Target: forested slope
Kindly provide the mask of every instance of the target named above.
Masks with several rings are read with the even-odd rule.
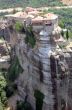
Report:
[[[60,3],[59,0],[0,0],[0,8],[4,8],[13,7],[19,7],[23,6],[21,7],[31,6],[35,7],[46,6],[54,6],[57,5],[55,6],[60,5],[58,6],[62,5],[61,1]]]
[[[48,12],[53,12],[53,13],[58,15],[59,17],[59,25],[63,28],[65,28],[71,31],[70,32],[69,34],[71,35],[69,35],[72,39],[72,8],[66,9],[59,9],[59,10],[51,8],[51,9],[48,10]]]

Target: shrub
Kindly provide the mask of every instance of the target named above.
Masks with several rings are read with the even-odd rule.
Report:
[[[63,38],[64,36],[64,31],[62,29],[61,34]]]
[[[4,105],[5,104],[7,100],[6,93],[7,92],[3,91],[1,93],[1,101]]]
[[[23,101],[25,102],[21,101],[17,101],[17,109],[15,110],[32,110],[31,104],[30,103]]]
[[[14,83],[12,86],[15,92],[18,88],[17,85],[17,84]]]
[[[34,97],[35,95],[36,101],[36,110],[42,110],[43,102],[44,96],[45,95],[38,90],[35,90]]]
[[[6,85],[6,81],[3,75],[0,73],[0,91],[4,89]]]
[[[39,69],[40,81],[43,82],[43,70],[42,72],[43,66],[41,61],[39,61]]]
[[[69,33],[67,29],[66,36],[67,41],[69,38]]]
[[[4,89],[5,89],[6,85],[7,85],[6,80],[3,75],[3,73],[4,72],[0,71],[0,110],[2,110],[7,101],[6,93]]]
[[[34,95],[36,99],[40,99],[43,100],[44,98],[44,94],[39,91],[40,90],[35,90]]]
[[[16,57],[13,61],[12,59],[11,65],[8,70],[8,72],[7,76],[9,81],[13,81],[20,75],[18,74],[23,72],[23,70],[21,66],[20,66],[18,58]]]
[[[16,9],[13,9],[12,14],[15,14],[17,12]]]
[[[70,30],[69,33],[69,37],[72,38],[72,32]]]
[[[8,98],[12,96],[17,89],[17,84],[9,84],[5,87],[6,95]]]
[[[11,25],[9,26],[10,32],[13,32],[13,25]]]
[[[26,31],[26,36],[25,41],[28,45],[28,42],[32,48],[34,48],[36,41],[34,34],[32,30],[32,26],[31,26],[29,27],[28,27]]]
[[[61,20],[59,21],[59,25],[61,28],[65,28],[64,22]]]
[[[17,21],[15,24],[15,30],[19,32],[23,32],[21,31],[25,28],[24,27],[22,23]]]
[[[1,98],[0,100],[0,110],[3,110],[3,104],[1,102]]]
[[[10,86],[6,86],[5,91],[6,91],[6,95],[8,98],[12,96],[14,93],[14,91],[12,87]]]

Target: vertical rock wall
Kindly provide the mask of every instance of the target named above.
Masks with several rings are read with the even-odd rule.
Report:
[[[54,110],[54,95],[52,91],[53,86],[52,83],[51,76],[50,61],[50,53],[52,46],[50,43],[50,36],[44,36],[46,37],[40,36],[39,35],[39,40],[38,38],[37,44],[34,49],[32,49],[29,47],[28,47],[27,43],[26,45],[22,39],[18,45],[17,45],[16,49],[18,57],[22,67],[23,67],[24,71],[22,79],[23,78],[24,93],[26,90],[25,91],[25,86],[26,86],[28,90],[27,92],[28,96],[28,100],[33,106],[35,110],[35,103],[36,101],[34,95],[35,90],[38,90],[44,94],[43,106],[43,110]],[[21,91],[23,88],[22,86],[22,88]]]
[[[67,97],[68,103],[68,110],[72,110],[72,52],[66,52],[65,54],[65,58],[67,62],[69,70],[70,70],[69,82],[68,89],[68,99]]]
[[[16,81],[16,82],[18,86],[18,93],[22,100],[24,100],[26,95],[27,97],[28,95],[28,99],[27,99],[31,104],[34,110],[36,110],[36,101],[35,92],[36,90],[42,92],[40,93],[44,95],[43,101],[43,105],[42,110],[63,110],[68,109],[68,107],[72,108],[71,105],[72,100],[71,99],[72,96],[71,91],[72,90],[71,86],[72,82],[71,75],[71,70],[72,63],[70,63],[70,61],[71,57],[67,59],[67,57],[65,57],[63,53],[57,53],[56,49],[56,45],[55,42],[52,41],[52,33],[53,29],[48,32],[44,29],[37,33],[36,32],[34,33],[36,40],[36,44],[34,48],[32,49],[29,44],[27,44],[25,43],[25,39],[26,35],[24,34],[18,34],[18,35],[14,32],[12,32],[12,36],[10,30],[7,28],[8,29],[4,30],[4,33],[6,36],[9,35],[9,38],[11,35],[11,39],[12,38],[16,36],[18,39],[15,40],[16,44],[16,53],[20,62],[21,65],[24,71],[23,70],[23,74],[20,74],[19,78]],[[70,70],[70,79],[68,78],[69,74],[68,67],[69,66]],[[5,33],[9,32],[6,35]],[[68,66],[67,65],[67,61],[68,63]],[[69,94],[68,92],[69,90]]]

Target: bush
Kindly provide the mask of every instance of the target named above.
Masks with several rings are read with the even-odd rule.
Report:
[[[33,49],[36,43],[36,40],[32,30],[32,26],[28,27],[26,31],[26,36],[25,41],[28,45],[28,42]]]
[[[3,104],[1,102],[1,98],[0,100],[0,110],[3,110]]]
[[[15,24],[15,30],[19,32],[23,32],[21,31],[25,28],[24,27],[22,23],[17,21]]]
[[[0,71],[0,110],[2,110],[7,101],[6,93],[4,89],[5,89],[6,85],[7,85],[6,80],[3,75],[3,73],[4,72]]]
[[[59,21],[59,25],[61,28],[65,28],[64,22],[61,20]]]
[[[69,38],[69,31],[67,29],[66,36],[67,41]]]
[[[8,72],[7,77],[9,81],[14,81],[19,75],[19,74],[23,72],[23,70],[19,63],[19,61],[17,57],[16,58],[15,57],[13,61],[12,59],[11,65],[8,70]]]
[[[8,98],[12,96],[14,93],[14,89],[10,86],[6,86],[5,91],[6,91],[6,95]]]
[[[6,93],[7,92],[3,91],[1,93],[1,102],[5,105],[7,101]]]
[[[64,31],[62,29],[61,34],[63,38],[64,36]]]
[[[12,14],[15,14],[17,11],[14,9],[13,8]]]
[[[42,110],[43,102],[44,96],[45,95],[38,90],[35,90],[34,97],[35,95],[36,101],[36,110]]]
[[[0,73],[0,91],[4,89],[6,85],[6,81],[3,75]]]
[[[39,61],[39,69],[40,81],[43,82],[43,70],[42,72],[43,66],[41,61]]]
[[[72,32],[70,30],[69,33],[70,38],[72,38]]]
[[[8,98],[12,96],[17,89],[17,84],[12,84],[8,85],[5,87],[6,95]]]
[[[17,85],[18,84],[13,84],[12,86],[15,92],[18,88]]]
[[[17,101],[17,109],[15,110],[32,110],[31,104],[27,102],[19,101]]]

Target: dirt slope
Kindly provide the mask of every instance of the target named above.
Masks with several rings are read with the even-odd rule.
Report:
[[[72,5],[72,0],[62,0],[63,3],[68,5]]]

